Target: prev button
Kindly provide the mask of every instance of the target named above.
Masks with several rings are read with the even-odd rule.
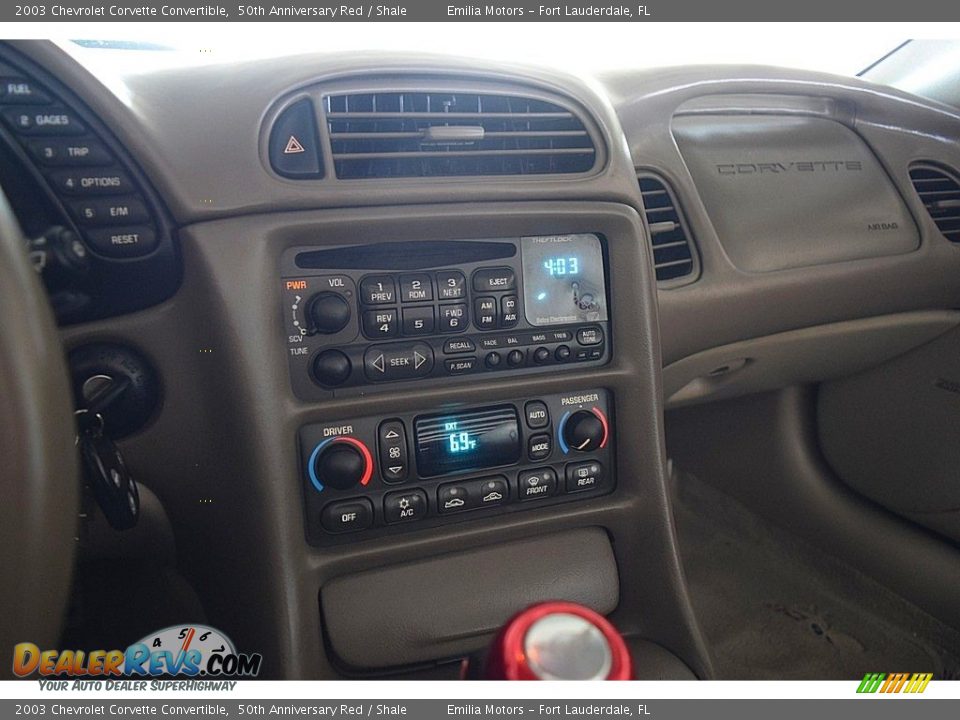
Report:
[[[367,377],[374,382],[399,380],[423,377],[432,372],[434,361],[433,352],[430,346],[423,343],[409,343],[411,344],[375,345],[368,348],[364,354],[364,370]]]

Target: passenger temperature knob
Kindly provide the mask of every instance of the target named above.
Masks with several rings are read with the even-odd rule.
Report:
[[[561,431],[562,439],[565,445],[572,450],[580,452],[590,452],[600,447],[605,443],[607,435],[607,429],[605,421],[599,414],[588,410],[578,410],[569,415],[563,423]]]
[[[366,485],[371,477],[373,464],[369,449],[358,440],[348,437],[340,437],[324,442],[315,449],[311,461],[311,479],[319,491],[327,486],[341,490],[348,490],[359,484]]]
[[[313,296],[308,303],[307,311],[311,326],[315,331],[324,334],[334,334],[345,328],[349,322],[351,315],[351,308],[349,303],[342,295],[332,292],[322,292]]]

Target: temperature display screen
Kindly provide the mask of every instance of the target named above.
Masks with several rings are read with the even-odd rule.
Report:
[[[511,464],[519,459],[521,452],[517,412],[513,406],[498,406],[464,412],[418,417],[415,422],[417,467],[420,476],[427,477]]]
[[[603,321],[607,320],[603,257],[599,237],[591,234],[572,234],[567,235],[528,237],[522,238],[522,252],[525,311],[528,322],[536,326],[544,326]]]

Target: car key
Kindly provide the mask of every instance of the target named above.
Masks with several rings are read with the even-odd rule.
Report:
[[[104,422],[101,414],[80,409],[76,414],[78,426],[77,444],[80,450],[85,477],[102,512],[114,529],[125,530],[134,527],[138,521],[140,504],[138,485],[129,471],[117,446],[103,431]]]

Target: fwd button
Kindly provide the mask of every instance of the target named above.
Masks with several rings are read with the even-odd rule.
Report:
[[[409,343],[411,344],[375,345],[368,348],[364,354],[364,372],[368,379],[374,382],[392,381],[425,377],[432,371],[434,363],[433,349],[425,343]]]

